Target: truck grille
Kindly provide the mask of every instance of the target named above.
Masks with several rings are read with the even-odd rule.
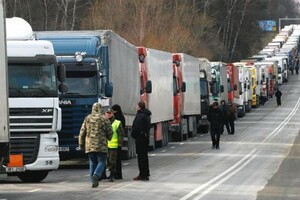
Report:
[[[41,132],[43,131],[48,132],[52,130],[53,120],[53,112],[54,114],[53,108],[10,108],[10,131],[15,132],[23,132],[23,133],[28,131],[33,132]]]
[[[37,158],[37,156],[39,148],[40,135],[38,134],[28,134],[24,135],[24,134],[21,135],[17,133],[11,132],[10,145],[10,154],[23,154],[23,158],[24,164],[29,164],[35,162],[35,161]]]
[[[9,108],[10,116],[9,115],[10,122],[10,132],[11,136],[10,143],[10,154],[23,154],[24,164],[29,164],[35,162],[39,150],[40,134],[45,133],[49,133],[52,129],[54,111],[53,108]]]
[[[75,140],[74,136],[78,136],[80,131],[81,126],[85,117],[89,114],[91,113],[92,105],[79,105],[65,106],[61,105],[62,113],[62,129],[59,133],[58,131],[60,145],[64,145],[73,144],[74,146],[74,140]],[[77,144],[77,140],[76,138],[76,142]]]

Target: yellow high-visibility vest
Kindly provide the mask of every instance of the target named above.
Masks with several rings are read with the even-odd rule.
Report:
[[[118,120],[114,120],[113,124],[112,122],[113,135],[111,140],[109,141],[108,142],[108,148],[110,148],[114,149],[118,148],[118,137],[117,130],[121,122]]]

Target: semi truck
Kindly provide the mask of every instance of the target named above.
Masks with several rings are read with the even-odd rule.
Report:
[[[254,64],[257,70],[257,79],[258,83],[256,92],[259,97],[260,101],[260,104],[264,105],[264,103],[273,97],[274,93],[275,82],[273,72],[273,62],[261,61],[257,62],[254,63]]]
[[[210,100],[210,96],[212,95],[210,91],[210,87],[209,84],[211,83],[212,79],[211,72],[212,74],[211,66],[209,60],[205,58],[199,58],[200,64],[200,90],[201,98],[201,115],[199,119],[200,121],[198,128],[198,133],[207,133],[209,128],[209,123],[207,119],[208,111],[209,113]]]
[[[236,119],[238,116],[237,108],[239,107],[239,98],[242,91],[241,85],[239,83],[239,72],[238,68],[231,63],[228,63],[227,66],[227,73],[229,81],[228,92],[228,102],[234,104],[236,109],[235,112]]]
[[[210,102],[216,101],[220,104],[221,101],[224,100],[227,102],[228,102],[228,89],[227,70],[227,64],[219,61],[215,62],[210,62],[212,70],[211,74],[212,78],[212,80],[210,84],[210,87],[212,95],[210,99]]]
[[[49,171],[57,169],[59,165],[58,142],[58,137],[57,133],[61,128],[61,109],[59,108],[58,89],[62,92],[67,92],[67,87],[63,82],[65,78],[65,69],[63,65],[58,65],[52,45],[49,41],[35,40],[31,26],[23,18],[6,18],[7,59],[8,63],[9,107],[10,152],[10,157],[9,162],[4,163],[5,172],[10,176],[16,175],[25,182],[39,182],[46,178]],[[3,40],[3,33],[0,38]],[[4,86],[5,81],[1,80]]]
[[[238,105],[238,116],[240,117],[244,117],[246,112],[248,112],[251,110],[252,100],[251,85],[252,85],[251,81],[252,81],[251,77],[251,73],[247,68],[246,66],[250,64],[247,62],[236,62],[232,64],[238,68],[239,76],[238,74],[239,80],[240,90],[239,94]]]
[[[155,137],[149,141],[153,141],[156,143],[151,147],[159,147],[166,146],[169,140],[169,136],[168,129],[169,121],[173,120],[174,107],[173,106],[173,96],[177,92],[174,84],[173,75],[173,66],[172,54],[168,52],[153,49],[142,47],[137,47],[138,50],[140,87],[141,100],[145,102],[148,109],[152,112],[151,119],[151,125],[150,133]]]
[[[0,113],[0,172],[5,172],[5,168],[2,168],[2,164],[9,161],[9,144],[10,140],[9,125],[9,119],[8,96],[8,80],[6,49],[6,40],[5,15],[4,10],[5,6],[3,0],[0,0],[0,67],[0,74],[1,78],[0,79],[0,89],[1,93],[0,108],[1,112]]]
[[[134,139],[130,137],[132,123],[136,113],[135,107],[140,99],[140,79],[139,68],[138,51],[136,47],[110,30],[96,30],[94,31],[48,31],[36,33],[38,38],[48,40],[52,42],[59,62],[65,64],[67,76],[66,81],[69,87],[69,92],[60,94],[60,105],[62,109],[63,123],[62,129],[59,133],[59,142],[61,159],[65,160],[84,156],[82,151],[77,151],[79,130],[86,115],[90,113],[94,102],[98,102],[102,104],[104,110],[115,104],[120,105],[126,120],[126,135],[122,149],[124,159],[135,157],[135,150]],[[87,86],[84,85],[85,81],[89,83]],[[152,134],[150,138],[154,138]]]
[[[172,136],[173,140],[181,141],[189,137],[195,136],[197,132],[197,127],[199,126],[199,122],[197,119],[201,114],[200,88],[199,67],[199,59],[189,55],[182,53],[173,53],[173,69],[174,85],[176,88],[176,94],[174,94],[174,118],[169,124],[169,130]]]

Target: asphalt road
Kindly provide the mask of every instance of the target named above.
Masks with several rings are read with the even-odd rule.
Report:
[[[180,143],[171,143],[166,147],[149,152],[151,176],[148,182],[131,180],[138,174],[136,158],[123,162],[123,173],[124,179],[111,183],[105,180],[101,182],[98,188],[92,188],[89,179],[87,162],[65,162],[59,170],[51,172],[42,183],[34,184],[24,184],[15,177],[7,177],[0,174],[0,200],[5,199],[9,200],[60,199],[68,200],[83,199],[101,199],[120,200],[129,199],[136,200],[140,199],[147,200],[174,199],[187,200],[191,199],[216,200],[283,200],[300,199],[300,140],[299,136],[300,124],[300,78],[295,75],[280,88],[283,94],[282,101],[282,106],[277,106],[274,98],[261,107],[254,109],[243,118],[236,121],[236,135],[223,134],[221,138],[220,150],[211,149],[210,135],[206,134],[195,137]]]

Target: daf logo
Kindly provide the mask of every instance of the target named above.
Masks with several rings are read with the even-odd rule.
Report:
[[[59,103],[61,105],[72,105],[72,101],[70,100],[60,100]]]
[[[51,113],[52,111],[52,109],[42,109],[42,113]]]

